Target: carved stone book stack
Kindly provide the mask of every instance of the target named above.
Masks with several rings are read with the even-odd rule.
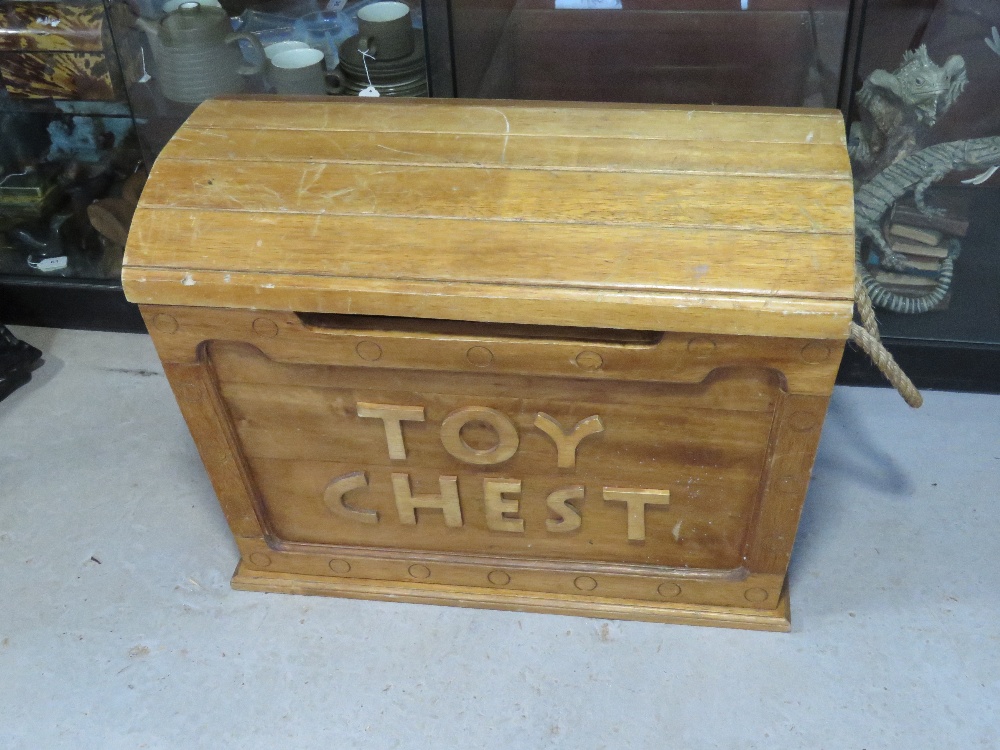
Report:
[[[789,628],[786,571],[824,417],[851,319],[854,275],[852,182],[839,112],[456,100],[333,101],[264,99],[207,101],[178,132],[155,164],[132,225],[123,276],[127,296],[139,304],[243,556],[232,583],[237,588],[778,630]]]

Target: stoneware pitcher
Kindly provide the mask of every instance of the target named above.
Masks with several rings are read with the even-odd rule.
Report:
[[[258,39],[249,34],[232,32],[229,20],[223,9],[194,2],[184,2],[157,23],[140,18],[137,23],[147,33],[152,49],[161,90],[165,97],[179,103],[196,104],[220,94],[244,92],[247,88],[245,76],[261,73],[266,59]],[[246,64],[238,45],[240,39],[248,41],[254,51],[255,63]]]

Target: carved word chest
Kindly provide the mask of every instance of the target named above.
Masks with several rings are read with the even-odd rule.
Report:
[[[158,157],[132,226],[123,276],[126,293],[141,309],[242,554],[233,582],[236,588],[778,630],[789,628],[786,571],[821,429],[853,309],[853,188],[839,112],[445,100],[213,100],[201,105]]]

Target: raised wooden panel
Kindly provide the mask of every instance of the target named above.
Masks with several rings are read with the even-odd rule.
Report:
[[[210,359],[245,458],[251,469],[271,536],[283,542],[429,550],[548,559],[579,559],[723,571],[742,566],[742,545],[757,496],[778,392],[774,376],[767,392],[758,394],[755,411],[745,395],[763,380],[759,373],[731,372],[696,387],[620,382],[609,384],[600,393],[565,378],[542,386],[560,397],[497,397],[496,392],[513,390],[494,375],[468,375],[442,383],[422,372],[366,371],[349,368],[313,368],[273,363],[249,348],[217,344],[210,346]],[[437,510],[418,510],[416,526],[404,526],[397,511],[391,477],[400,471],[408,475],[414,494],[439,494],[439,477],[457,476],[462,515],[460,531],[448,527]],[[603,497],[605,488],[638,488],[670,492],[669,508],[648,508],[645,544],[628,541],[626,508]],[[485,481],[519,480],[516,515],[524,520],[524,534],[497,533],[490,529],[484,505]],[[605,429],[582,440],[576,450],[577,466],[558,469],[556,443],[533,422],[544,413],[568,427],[596,414]],[[356,523],[329,510],[322,499],[328,482],[358,471],[367,472],[367,486],[350,494],[350,505],[379,513],[379,524]],[[360,402],[423,408],[425,418],[402,423],[406,458],[391,460],[386,426],[382,419],[358,416]],[[586,492],[572,512],[582,516],[582,526],[573,535],[549,532],[545,521],[556,517],[545,503],[551,492],[579,484]],[[503,444],[504,424],[516,431],[512,447],[487,463],[448,448],[444,439],[448,419],[456,413],[465,425],[460,438],[464,444],[484,451]],[[494,410],[498,429],[483,425],[476,409]],[[282,379],[295,381],[296,385],[277,385]]]

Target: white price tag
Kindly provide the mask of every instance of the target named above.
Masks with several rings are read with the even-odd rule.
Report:
[[[35,263],[28,261],[28,265],[34,269],[44,272],[49,272],[59,270],[66,268],[68,264],[68,260],[67,256],[56,256],[58,257],[47,258]]]
[[[380,94],[374,86],[370,85],[363,89],[359,92],[358,96],[363,97],[380,97]]]
[[[622,10],[622,0],[555,0],[555,9],[605,10]]]

